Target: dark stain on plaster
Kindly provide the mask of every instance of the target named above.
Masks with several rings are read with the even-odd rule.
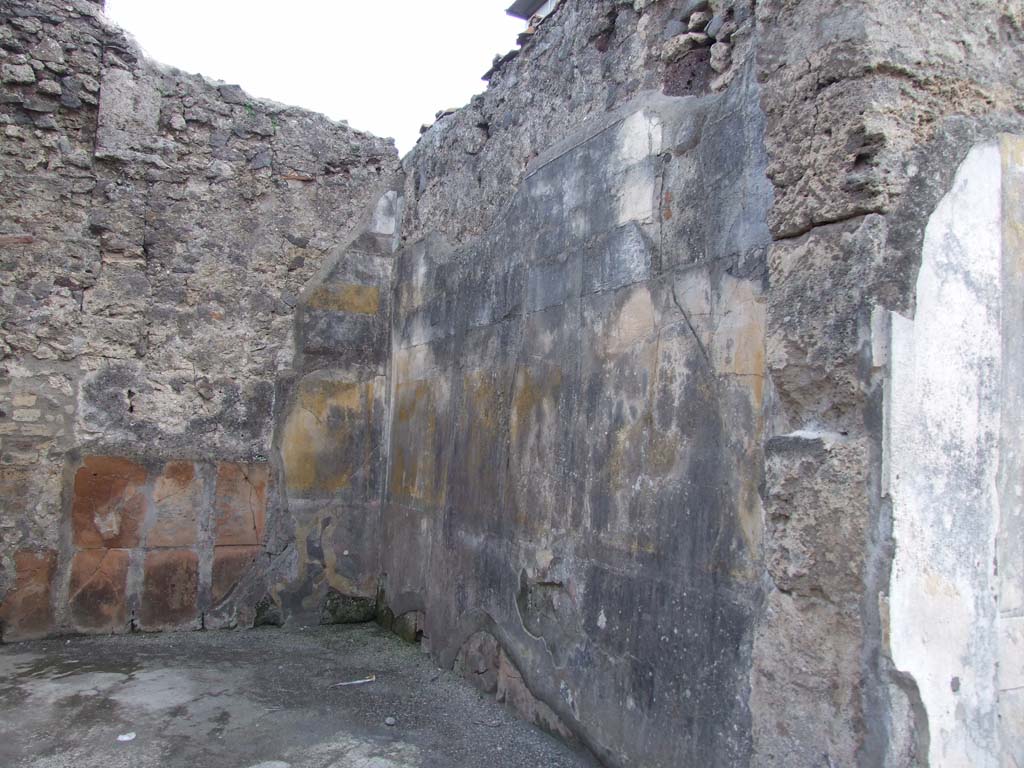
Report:
[[[454,660],[471,634],[487,629],[515,663],[533,696],[550,707],[581,740],[613,765],[641,749],[650,765],[692,763],[736,766],[750,755],[750,715],[746,704],[753,627],[761,607],[756,557],[743,526],[750,498],[734,474],[748,472],[753,489],[761,483],[758,456],[737,454],[737,435],[754,435],[761,421],[749,408],[738,408],[733,384],[718,377],[694,319],[689,324],[653,271],[662,263],[658,236],[642,225],[615,226],[613,180],[605,177],[607,159],[616,155],[616,132],[599,133],[533,172],[492,232],[451,255],[424,243],[398,254],[397,280],[419,280],[416,296],[399,288],[395,314],[395,396],[388,492],[383,515],[383,558],[391,590],[419,595],[435,656]],[[712,291],[720,290],[726,275],[764,287],[764,227],[744,233],[744,253],[704,266]],[[577,184],[587,205],[569,211],[559,189]],[[649,320],[654,325],[626,343],[616,342],[616,322],[630,335]],[[654,728],[672,737],[639,741]]]

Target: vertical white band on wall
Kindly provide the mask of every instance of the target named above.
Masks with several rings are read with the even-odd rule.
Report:
[[[998,677],[1000,730],[1002,750],[1001,759],[1004,766],[1024,766],[1024,137],[1004,135],[1001,139],[1002,163],[1003,264],[1002,309],[1002,376],[1000,442],[1000,465],[997,479],[1000,509],[1000,525],[997,547],[999,605],[998,648],[999,666]]]
[[[929,763],[934,768],[994,768],[1000,765],[999,706],[999,580],[996,561],[1000,514],[1000,421],[1003,404],[1003,154],[999,141],[974,147],[959,168],[953,186],[930,217],[925,235],[914,320],[893,315],[887,428],[889,492],[893,503],[895,551],[890,592],[890,641],[895,666],[915,678],[927,716],[930,734]]]

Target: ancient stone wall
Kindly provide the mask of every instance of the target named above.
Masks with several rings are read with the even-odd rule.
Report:
[[[398,610],[414,610],[439,658],[448,661],[450,643],[468,641],[457,657],[473,678],[495,685],[490,669],[514,664],[542,705],[531,707],[542,722],[552,713],[611,764],[678,764],[684,758],[761,765],[914,765],[929,752],[928,716],[913,676],[893,665],[888,644],[888,595],[893,541],[890,491],[882,484],[885,384],[889,375],[887,309],[912,314],[926,222],[973,144],[1020,128],[1022,19],[1020,3],[758,2],[566,2],[538,28],[520,54],[497,63],[489,89],[465,109],[442,117],[404,161],[407,177],[404,236],[412,247],[401,259],[392,380],[395,413],[383,542],[388,591]],[[651,465],[660,438],[675,448],[715,431],[704,422],[675,435],[628,392],[628,376],[594,385],[586,374],[622,327],[599,312],[534,325],[568,297],[584,306],[595,299],[569,280],[578,259],[586,265],[594,226],[578,209],[631,195],[636,178],[624,174],[608,188],[578,182],[614,173],[616,152],[600,145],[601,116],[648,90],[747,105],[724,120],[685,120],[691,137],[648,144],[652,154],[667,150],[655,177],[662,194],[650,265],[626,239],[607,250],[639,286],[653,275],[671,285],[696,264],[723,264],[764,248],[762,286],[753,296],[764,309],[764,396],[754,422],[720,424],[724,440],[753,439],[764,461],[727,474],[754,482],[764,511],[754,527],[759,585],[739,600],[737,655],[716,660],[746,678],[750,689],[715,683],[741,700],[728,753],[713,732],[724,713],[709,704],[676,713],[674,729],[655,725],[679,700],[670,690],[683,669],[702,668],[708,659],[654,623],[701,605],[688,589],[669,605],[645,603],[639,544],[625,566],[585,542],[616,519],[614,484],[589,497],[595,478],[618,470],[625,446],[643,455],[619,480],[630,492],[623,533],[640,536],[648,516],[684,530],[686,502],[660,503]],[[616,658],[606,638],[612,619],[586,600],[599,594],[631,619],[614,630],[624,657],[651,664],[648,709],[636,710],[643,673],[606,673],[580,687],[613,704],[604,709],[582,699],[572,680]],[[677,556],[652,568],[669,584],[686,583],[671,568],[708,567],[716,548],[674,549],[665,536],[655,537]],[[763,147],[771,198],[762,220],[751,203],[761,185],[740,186],[739,199],[716,205],[739,178],[758,179],[758,147]],[[711,516],[702,533],[717,531],[741,506],[735,497],[719,495],[700,505]],[[546,179],[536,160],[564,140],[571,146],[555,179]],[[516,395],[541,383],[529,428],[516,424]],[[682,304],[706,350],[715,348],[698,323],[708,315]],[[736,404],[704,400],[703,412],[736,418]],[[641,341],[635,340],[625,370],[644,372]],[[464,464],[488,449],[497,475]],[[703,493],[718,485],[710,468],[689,482]],[[605,291],[602,268],[583,266],[581,274]],[[611,410],[611,422],[586,421],[598,404]],[[654,298],[651,328],[671,323]],[[654,650],[658,643],[677,643],[671,664]],[[529,211],[523,200],[550,199],[543,215]],[[593,576],[608,566],[629,588]],[[556,541],[537,548],[531,541],[549,530]],[[634,418],[636,435],[612,440]],[[560,298],[530,305],[547,288]],[[572,152],[591,157],[575,172]],[[573,379],[561,369],[579,356]],[[612,212],[603,226],[623,225]]]
[[[1018,354],[1011,329],[1022,311],[1018,269],[1019,145],[1024,88],[1024,10],[1018,0],[843,0],[563,0],[517,51],[494,62],[487,90],[462,110],[446,111],[399,167],[391,146],[342,126],[151,64],[88,3],[0,3],[3,267],[0,570],[5,639],[46,633],[382,619],[544,727],[583,744],[610,766],[912,766],[963,759],[994,766],[1018,743],[1019,669],[1011,663],[1020,638]],[[960,309],[963,345],[940,371],[916,361]],[[964,630],[923,660],[918,617],[939,612]],[[949,401],[979,404],[977,440],[935,416],[927,408]],[[946,538],[913,535],[959,514],[958,557],[945,562]],[[956,229],[951,211],[988,211],[986,241]],[[941,302],[936,273],[970,276],[960,302]],[[954,456],[920,443],[917,433],[964,437]],[[981,153],[994,170],[973,186],[954,181]],[[960,497],[919,492],[923,474],[966,492]],[[914,387],[958,386],[955,397],[920,403]],[[958,641],[982,651],[963,663]],[[917,601],[920,583],[945,589]],[[998,240],[1001,260],[977,255]]]
[[[758,491],[763,463],[766,215],[771,202],[763,144],[732,142],[764,130],[753,67],[748,60],[727,91],[684,100],[648,93],[571,134],[532,163],[518,192],[484,236],[455,249],[433,237],[399,253],[392,367],[392,425],[382,566],[391,611],[424,613],[423,634],[443,665],[460,658],[467,671],[503,696],[510,676],[530,693],[513,699],[532,719],[557,731],[571,733],[612,765],[642,754],[647,766],[706,761],[727,766],[750,761],[750,713],[746,705],[753,628],[760,612],[762,512]]]
[[[888,337],[879,310],[912,312],[926,222],[973,144],[1002,130],[1020,130],[1022,9],[1019,3],[926,2],[907,5],[874,1],[857,3],[759,2],[757,15],[764,42],[758,57],[767,125],[765,140],[776,198],[769,221],[775,241],[769,257],[768,370],[775,392],[774,435],[766,446],[766,560],[773,585],[755,647],[752,699],[756,745],[765,765],[811,764],[826,757],[837,764],[919,764],[928,752],[928,717],[922,713],[916,681],[892,665],[888,646],[890,566],[893,548],[891,500],[882,482],[883,426]]]
[[[388,379],[394,253],[398,245],[402,179],[400,172],[389,179],[389,187],[368,209],[357,238],[333,257],[299,298],[295,332],[296,354],[293,371],[280,383],[273,455],[280,464],[281,498],[290,525],[282,529],[281,545],[290,550],[288,567],[272,585],[271,600],[282,615],[297,623],[330,623],[371,618],[375,615],[379,576],[379,526],[386,457],[389,392]]]
[[[30,612],[23,597],[11,596],[4,609],[5,639],[65,630],[100,631],[226,623],[249,621],[265,586],[253,585],[236,607],[236,584],[246,572],[277,573],[282,583],[295,579],[294,524],[281,493],[271,445],[281,390],[300,354],[294,328],[302,297],[362,227],[364,212],[386,188],[397,158],[393,145],[316,115],[251,98],[239,89],[154,65],[89,2],[0,2],[0,247],[2,298],[0,328],[0,592],[32,593]],[[161,606],[147,595],[166,592],[174,584],[173,606]]]

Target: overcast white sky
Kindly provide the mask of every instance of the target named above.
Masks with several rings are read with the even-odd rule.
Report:
[[[525,24],[504,14],[511,0],[222,0],[106,0],[107,15],[134,35],[152,59],[238,85],[253,95],[315,110],[381,137],[394,137],[402,154],[411,149],[419,135],[420,124],[432,122],[437,110],[464,105],[487,85],[480,80],[496,54],[510,51]]]

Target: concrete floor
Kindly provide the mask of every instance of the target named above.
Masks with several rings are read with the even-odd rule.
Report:
[[[438,670],[420,650],[371,624],[293,632],[271,629],[57,640],[0,646],[0,766],[7,768],[436,768],[594,768],[598,763],[517,718],[514,713],[451,673]],[[375,683],[332,688],[336,683],[364,678],[376,674]],[[135,740],[119,743],[118,736],[132,732]]]

